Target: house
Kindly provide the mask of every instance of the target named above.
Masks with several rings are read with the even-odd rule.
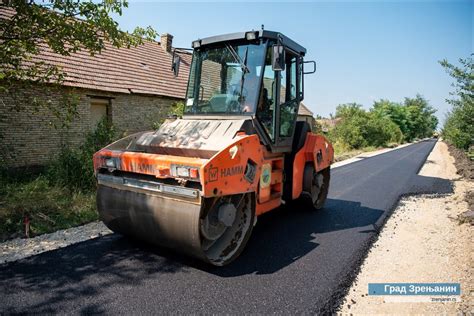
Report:
[[[181,59],[179,75],[175,77],[171,69],[173,54],[172,41],[174,36],[162,33],[160,42],[149,42],[137,47],[119,49],[109,45],[99,54],[92,56],[86,51],[79,51],[68,56],[56,54],[46,45],[41,45],[39,55],[33,56],[33,60],[60,67],[67,75],[59,88],[48,85],[34,85],[24,89],[19,86],[13,93],[0,92],[0,163],[8,167],[18,167],[40,165],[45,165],[58,153],[63,145],[78,146],[83,143],[85,136],[96,127],[98,122],[105,117],[111,122],[119,133],[126,134],[152,129],[155,124],[163,120],[168,114],[171,106],[185,98],[192,54],[181,50],[175,50]],[[56,129],[49,124],[57,118],[47,109],[33,106],[30,101],[34,98],[48,102],[56,109],[64,109],[64,96],[72,93],[78,98],[77,115],[68,129]],[[308,121],[312,127],[314,119],[311,111],[301,103],[297,119]],[[0,7],[0,19],[11,18],[11,12]]]
[[[99,54],[92,56],[86,51],[80,51],[69,56],[64,56],[54,53],[47,45],[41,46],[39,55],[34,56],[34,61],[40,61],[61,67],[66,74],[64,82],[59,88],[48,85],[37,85],[27,89],[13,89],[10,93],[0,92],[0,113],[1,161],[9,167],[16,167],[46,164],[59,150],[64,144],[76,146],[82,143],[86,134],[95,128],[102,118],[107,117],[120,133],[127,134],[152,128],[154,124],[167,116],[171,106],[185,98],[188,77],[191,60],[191,55],[184,51],[177,52],[181,58],[179,75],[175,77],[171,69],[173,55],[172,48],[173,35],[163,34],[160,42],[149,42],[137,47],[119,49],[109,45]],[[31,105],[32,98],[48,101],[57,108],[61,109],[63,97],[71,92],[78,97],[77,116],[68,129],[55,129],[48,124],[56,119],[49,110]],[[0,9],[0,18],[7,17],[4,11]]]
[[[321,126],[323,132],[327,132],[335,128],[337,124],[338,124],[341,122],[342,118],[338,118],[326,118],[318,119],[317,118],[316,123]]]
[[[302,102],[301,101],[298,112],[297,121],[304,121],[308,122],[312,129],[313,127],[314,129],[315,118],[314,120],[313,112],[309,110],[307,106]]]

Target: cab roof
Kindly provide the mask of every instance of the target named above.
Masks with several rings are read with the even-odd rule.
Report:
[[[246,34],[252,32],[256,34],[256,39],[264,38],[271,39],[280,40],[283,45],[289,48],[299,54],[303,56],[306,54],[306,49],[291,39],[287,37],[281,33],[267,30],[261,30],[255,31],[251,31],[232,33],[208,37],[194,41],[192,46],[195,47],[195,42],[199,42],[200,47],[206,46],[228,41],[241,40],[246,40]]]

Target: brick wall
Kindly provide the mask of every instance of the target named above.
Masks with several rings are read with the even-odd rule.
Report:
[[[53,158],[62,145],[79,146],[83,141],[85,136],[91,129],[91,119],[90,106],[91,98],[98,97],[105,97],[110,98],[110,118],[120,134],[129,134],[139,131],[152,129],[153,123],[165,118],[170,108],[178,99],[155,96],[148,96],[132,94],[120,94],[81,89],[74,89],[63,87],[58,89],[42,86],[36,86],[25,89],[19,89],[13,94],[0,93],[0,161],[10,167],[18,167],[36,165],[44,165]],[[79,96],[78,115],[68,129],[55,128],[50,124],[55,122],[55,116],[48,110],[31,106],[32,97],[51,102],[52,107],[61,108],[63,94],[72,92]]]

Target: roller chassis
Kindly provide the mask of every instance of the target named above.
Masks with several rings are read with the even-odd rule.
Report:
[[[329,170],[334,154],[332,146],[323,136],[314,134],[306,122],[295,122],[296,118],[289,111],[303,99],[302,90],[295,98],[284,104],[281,94],[275,94],[274,109],[259,116],[260,101],[255,114],[243,112],[237,115],[188,115],[181,119],[167,120],[157,131],[143,132],[128,136],[104,148],[94,155],[94,167],[97,179],[97,205],[101,220],[113,231],[185,253],[217,266],[225,265],[235,260],[244,249],[258,216],[279,207],[283,203],[301,199],[307,202],[309,208],[319,209],[323,207],[329,187]],[[278,33],[265,31],[253,32],[254,36],[247,37],[249,32],[200,40],[198,48],[193,44],[198,55],[203,46],[227,47],[242,67],[241,93],[253,87],[243,88],[247,56],[250,45],[264,45],[253,53],[272,49],[272,44],[286,47],[294,63],[286,66],[299,68],[302,75],[304,48]],[[237,50],[228,47],[227,40],[247,48],[240,51],[246,58],[236,56]],[[274,131],[279,131],[277,136],[271,136],[268,123],[260,121],[268,118],[273,117]],[[276,70],[274,88],[278,90],[282,84],[279,73],[283,70]],[[196,109],[197,99],[188,97],[187,103]],[[200,81],[195,78],[190,81],[189,89],[194,89]],[[297,92],[302,86],[301,78],[297,75],[295,87]],[[261,80],[257,87],[261,95],[265,89]],[[246,98],[240,97],[232,101],[239,100],[244,104]],[[286,111],[285,117],[279,117]]]

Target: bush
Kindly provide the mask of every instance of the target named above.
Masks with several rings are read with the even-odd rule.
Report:
[[[405,98],[404,103],[397,103],[386,100],[375,101],[371,112],[374,112],[389,119],[398,126],[402,135],[402,139],[406,141],[412,141],[417,138],[431,137],[436,129],[438,121],[435,115],[434,116],[435,111],[431,106],[427,100],[420,95],[416,95],[416,98]]]
[[[462,106],[455,107],[452,111],[447,114],[445,122],[442,133],[443,137],[459,149],[468,150],[473,143],[474,137],[474,108],[473,104],[467,104],[467,103]]]
[[[95,182],[92,158],[94,153],[114,141],[116,137],[114,126],[104,119],[98,125],[96,129],[92,132],[87,134],[85,141],[79,149],[72,149],[68,147],[64,147],[60,152],[58,156],[55,160],[49,167],[47,173],[47,177],[52,183],[69,188],[73,190],[79,190],[83,192],[88,192],[95,189]]]
[[[339,143],[342,148],[345,145],[351,149],[357,149],[371,146],[378,147],[385,146],[389,143],[399,143],[404,136],[398,126],[386,116],[381,115],[377,112],[366,112],[360,105],[354,104],[342,105],[337,107],[337,115],[343,119],[330,133],[330,138],[334,143]]]
[[[95,195],[91,193],[72,192],[66,188],[52,185],[48,179],[43,175],[37,175],[33,177],[24,177],[20,178],[11,176],[2,177],[1,181],[0,200],[0,241],[12,237],[24,236],[24,218],[28,217],[30,221],[30,231],[32,236],[53,231],[83,224],[97,219],[97,213],[95,207]]]
[[[167,116],[170,117],[174,117],[181,118],[184,114],[185,106],[184,102],[180,101],[178,101],[173,104],[169,111]],[[165,118],[161,117],[159,119],[154,122],[152,127],[156,130],[159,129],[165,120]]]
[[[399,143],[402,141],[403,135],[398,125],[393,122],[390,118],[371,112],[368,117],[368,121],[364,131],[364,135],[367,139],[369,146],[381,147],[382,146],[387,146],[388,143]]]
[[[29,217],[31,234],[36,235],[50,232],[83,224],[98,219],[95,203],[95,182],[93,171],[92,157],[95,152],[112,142],[115,138],[114,127],[104,120],[98,124],[96,130],[86,135],[84,143],[77,149],[64,147],[53,162],[47,167],[46,172],[31,174],[26,173],[10,174],[0,169],[0,240],[23,235],[24,231],[24,218]]]
[[[457,89],[451,93],[455,98],[447,100],[454,108],[448,113],[443,127],[442,134],[445,139],[460,149],[467,150],[474,144],[474,86],[473,82],[474,76],[474,62],[472,57],[459,60],[461,67],[455,66],[444,60],[440,62],[445,69],[455,80],[453,86]]]
[[[330,139],[335,142],[339,142],[341,147],[345,147],[343,144],[347,145],[348,148],[355,149],[364,147],[368,145],[366,140],[363,135],[362,126],[366,124],[367,120],[364,116],[358,116],[356,117],[352,117],[344,118],[330,133]]]

